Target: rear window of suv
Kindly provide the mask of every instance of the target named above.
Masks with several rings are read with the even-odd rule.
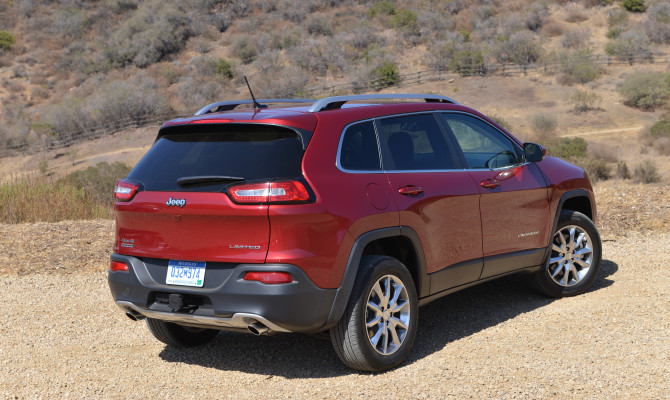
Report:
[[[194,184],[180,185],[176,182],[179,178],[210,176],[225,176],[242,178],[246,181],[297,177],[301,176],[301,162],[303,153],[301,137],[294,131],[287,128],[265,125],[204,125],[169,128],[168,133],[160,137],[145,156],[130,173],[128,178],[142,183],[145,190],[158,191],[217,191],[230,184],[241,180],[203,182]]]

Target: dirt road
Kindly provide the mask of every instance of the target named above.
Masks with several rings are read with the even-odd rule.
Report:
[[[61,399],[68,398],[294,398],[298,399],[399,398],[553,398],[662,399],[670,392],[670,274],[670,233],[651,232],[633,233],[605,241],[603,270],[592,291],[578,297],[552,301],[534,294],[518,277],[506,278],[445,297],[420,309],[419,333],[413,353],[403,367],[381,374],[363,374],[347,369],[340,363],[328,342],[299,335],[256,337],[246,334],[220,333],[210,345],[190,350],[167,348],[153,338],[142,322],[131,322],[113,303],[106,284],[106,263],[80,271],[66,260],[49,273],[16,274],[19,267],[10,265],[0,277],[0,399],[29,398]],[[91,231],[110,229],[110,223],[91,221]],[[108,235],[91,235],[93,246]],[[43,230],[45,225],[33,224],[33,229]]]

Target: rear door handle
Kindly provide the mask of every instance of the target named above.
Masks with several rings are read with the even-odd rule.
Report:
[[[421,187],[413,186],[405,186],[407,187],[402,187],[398,189],[398,192],[403,195],[407,195],[414,196],[424,192],[424,191]]]
[[[480,185],[485,188],[495,188],[501,183],[497,180],[493,179],[486,179],[488,180],[481,181]]]

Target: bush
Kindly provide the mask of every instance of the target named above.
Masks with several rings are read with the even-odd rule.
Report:
[[[511,129],[511,124],[507,120],[500,116],[495,114],[491,115],[488,116],[488,117],[502,127],[508,131],[512,130]]]
[[[595,62],[590,51],[585,49],[564,55],[562,58],[560,70],[562,74],[559,78],[559,83],[570,85],[578,83],[578,84],[582,84],[590,82],[598,78],[601,72],[600,68]]]
[[[534,133],[538,135],[538,138],[543,139],[552,138],[550,137],[554,136],[557,129],[558,124],[555,118],[547,115],[540,114],[533,117],[531,121],[531,127]]]
[[[651,136],[656,138],[663,137],[670,137],[670,119],[666,118],[663,118],[657,122],[651,127],[650,132]]]
[[[0,184],[0,223],[20,223],[44,221],[49,222],[55,222],[64,220],[109,218],[113,217],[113,209],[108,206],[98,204],[86,196],[85,190],[74,186],[62,180],[55,180],[43,177],[33,176],[10,182]]]
[[[641,56],[646,57],[650,57],[650,45],[648,36],[643,31],[633,30],[621,34],[619,38],[606,44],[605,51],[608,55],[612,56],[621,61],[627,61],[631,66],[635,62],[637,57]]]
[[[391,26],[397,29],[401,29],[407,32],[418,33],[417,14],[409,10],[404,9],[398,11],[392,16],[391,21]]]
[[[239,57],[244,64],[248,64],[255,60],[258,54],[258,50],[255,45],[250,42],[248,36],[242,35],[236,37],[233,41],[233,48],[236,56]]]
[[[227,79],[233,79],[233,67],[232,63],[222,58],[218,58],[215,62],[214,67],[214,72],[222,78]]]
[[[331,26],[330,19],[325,16],[313,15],[307,21],[307,30],[310,35],[315,35],[332,36],[333,32]]]
[[[644,12],[646,8],[644,0],[622,0],[621,5],[624,9],[630,12]]]
[[[561,45],[566,48],[571,49],[578,49],[586,47],[591,36],[591,31],[586,28],[582,29],[575,29],[565,33],[561,40]]]
[[[387,87],[398,85],[401,81],[399,71],[397,66],[394,61],[386,60],[379,66],[373,69],[370,73],[370,85],[376,90],[380,90]]]
[[[655,108],[663,105],[670,94],[670,89],[667,75],[660,73],[640,73],[636,74],[630,74],[625,80],[619,91],[625,99],[624,103],[629,106],[639,108],[645,110],[654,110]]]
[[[557,145],[553,146],[550,150],[551,154],[554,156],[566,159],[570,159],[581,158],[585,157],[587,152],[588,144],[585,139],[578,137],[574,138],[561,138]]]
[[[644,183],[654,183],[660,181],[660,176],[656,165],[653,161],[649,160],[645,160],[636,166],[634,173],[636,180]]]
[[[456,52],[449,63],[449,68],[463,76],[482,75],[486,75],[487,70],[482,52],[471,48],[466,48]]]
[[[382,1],[373,5],[368,11],[368,16],[372,18],[378,15],[394,15],[396,11],[394,6],[391,1]]]
[[[88,19],[85,11],[75,8],[63,8],[58,10],[51,21],[51,26],[49,30],[52,33],[61,37],[78,38],[83,35]]]
[[[305,73],[296,67],[283,68],[277,76],[266,76],[259,84],[259,91],[255,94],[259,97],[276,98],[283,98],[304,97],[308,83],[308,79]]]
[[[115,33],[104,51],[107,62],[112,67],[121,67],[131,64],[141,68],[145,68],[154,63],[160,61],[170,54],[180,51],[191,34],[188,28],[189,20],[180,3],[171,1],[159,1],[155,0],[142,3],[132,17],[124,22]]]
[[[622,179],[630,179],[631,175],[629,169],[625,161],[621,161],[617,163],[617,176]]]
[[[4,51],[9,51],[15,43],[16,40],[14,36],[10,33],[6,31],[1,31],[0,29],[0,49]]]
[[[643,21],[643,25],[649,38],[654,42],[659,43],[666,43],[670,41],[670,4],[666,2],[663,2],[652,5],[647,12],[647,18]]]
[[[606,180],[610,179],[612,175],[611,167],[606,161],[601,159],[596,158],[594,159],[588,159],[583,165],[584,168],[589,175],[592,181]]]
[[[106,162],[101,162],[95,166],[91,166],[84,170],[77,171],[70,174],[63,179],[66,182],[79,189],[83,189],[86,195],[95,202],[101,204],[105,204],[109,206],[113,206],[112,194],[117,180],[125,178],[129,173],[132,168],[120,162],[116,162],[109,164]]]
[[[593,91],[583,90],[578,89],[567,99],[567,103],[571,104],[574,111],[578,113],[585,112],[591,110],[597,110],[603,98]]]
[[[541,54],[541,47],[535,41],[533,34],[521,31],[513,34],[499,42],[494,49],[494,53],[500,62],[508,62],[526,65],[536,62],[539,58]]]
[[[186,109],[195,111],[205,105],[216,101],[220,101],[223,96],[224,98],[224,89],[219,81],[215,79],[206,77],[192,78],[194,77],[188,77],[181,82],[179,86],[179,98]]]

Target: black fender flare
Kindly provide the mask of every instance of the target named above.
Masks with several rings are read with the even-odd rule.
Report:
[[[322,330],[326,330],[331,328],[338,323],[342,316],[348,303],[354,283],[358,274],[361,260],[363,256],[363,252],[367,245],[374,241],[379,239],[400,236],[404,237],[410,240],[414,248],[416,254],[418,271],[416,275],[417,279],[417,293],[419,298],[429,295],[430,283],[430,279],[426,272],[425,263],[425,259],[421,242],[417,234],[412,228],[405,226],[398,226],[379,229],[367,232],[361,235],[355,240],[351,250],[349,256],[341,284],[336,293],[331,310]]]
[[[560,198],[558,202],[557,207],[555,211],[554,219],[551,230],[551,236],[555,231],[557,226],[560,218],[560,214],[564,204],[568,199],[579,197],[584,197],[588,199],[591,204],[592,200],[587,190],[581,189],[576,189],[563,193]]]

